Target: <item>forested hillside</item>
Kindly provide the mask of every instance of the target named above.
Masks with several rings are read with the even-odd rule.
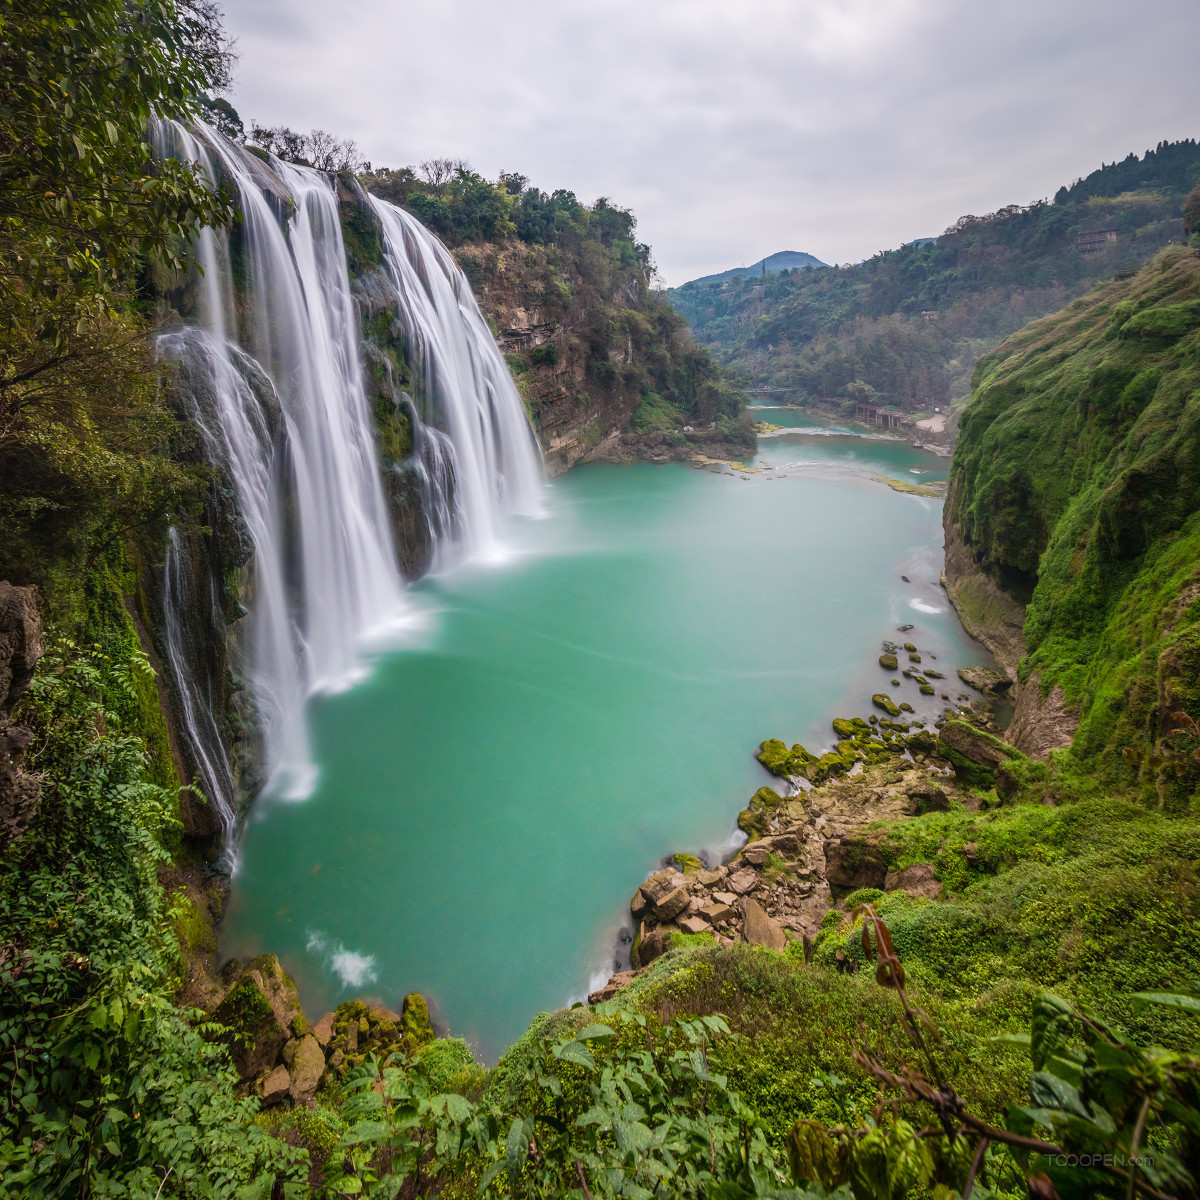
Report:
[[[1107,782],[1139,787],[1151,803],[1185,804],[1200,780],[1195,763],[1174,744],[1174,714],[1200,712],[1200,279],[1200,259],[1192,249],[1171,246],[1135,275],[1101,285],[1060,313],[1033,323],[980,362],[978,389],[963,417],[946,511],[948,559],[961,565],[947,572],[951,588],[986,639],[991,632],[980,574],[1019,605],[1027,604],[1020,670],[1033,722],[1042,697],[1079,723],[1074,752]]]
[[[698,340],[751,385],[791,389],[792,400],[872,401],[916,413],[960,401],[968,394],[973,368],[980,355],[1031,319],[1055,311],[1099,279],[1137,267],[1181,234],[1180,203],[1200,174],[1200,146],[1186,139],[1105,166],[1057,193],[1053,201],[1010,206],[983,217],[964,216],[937,239],[878,254],[860,264],[709,284],[689,283],[670,292],[671,302],[687,319]]]

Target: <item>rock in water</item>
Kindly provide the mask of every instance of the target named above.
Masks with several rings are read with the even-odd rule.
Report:
[[[890,698],[887,694],[877,693],[872,696],[872,703],[877,707],[883,710],[891,717],[896,717],[900,715],[900,710]]]
[[[325,1069],[325,1061],[323,1053],[315,1037],[310,1034],[301,1039],[292,1064],[290,1095],[294,1101],[304,1101],[314,1096]]]
[[[880,666],[886,670],[893,671],[897,669],[898,665],[898,659],[896,655],[892,653],[880,654],[878,661]]]
[[[684,876],[674,869],[666,869],[654,873],[642,884],[640,890],[642,894],[651,905],[657,905],[666,895],[684,885]]]
[[[749,944],[763,946],[776,951],[781,951],[786,948],[787,940],[782,928],[775,920],[771,918],[755,900],[747,898],[744,902],[745,917],[744,922],[744,937]]]
[[[1011,689],[1012,681],[1004,673],[982,666],[967,668],[960,668],[957,673],[960,679],[969,686],[988,695],[996,695]]]

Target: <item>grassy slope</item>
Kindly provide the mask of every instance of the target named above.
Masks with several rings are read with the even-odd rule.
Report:
[[[1200,424],[1200,261],[1190,249],[1173,246],[1133,277],[1102,284],[1061,313],[1028,326],[980,364],[976,395],[964,416],[953,470],[956,520],[979,565],[1018,598],[1027,600],[1028,669],[1040,671],[1044,688],[1059,684],[1082,717],[1074,751],[1111,782],[1131,782],[1136,767],[1119,757],[1122,746],[1149,748],[1166,732],[1172,711],[1200,712]],[[1165,795],[1181,804],[1195,788],[1195,778],[1160,782],[1144,767],[1142,784],[1165,786]]]

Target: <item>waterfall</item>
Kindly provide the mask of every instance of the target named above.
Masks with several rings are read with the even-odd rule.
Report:
[[[363,641],[398,624],[406,612],[360,354],[362,332],[351,289],[334,179],[323,172],[270,159],[269,166],[207,127],[158,122],[153,132],[159,154],[198,163],[214,184],[221,178],[235,188],[242,221],[234,237],[225,229],[198,230],[195,321],[159,336],[160,353],[175,364],[181,405],[199,434],[206,460],[235,493],[233,522],[243,542],[245,627],[240,639],[271,793],[302,799],[315,782],[304,709],[309,695],[345,687],[361,676]],[[507,514],[538,511],[541,459],[519,395],[465,278],[440,243],[411,216],[372,197],[385,236],[385,269],[395,291],[404,341],[411,350],[416,395],[413,462],[437,565],[462,555],[491,557],[498,553]],[[180,533],[171,530],[162,583],[166,656],[179,695],[183,733],[202,788],[217,809],[227,845],[236,827],[234,779],[212,715],[211,690],[196,671],[186,632],[193,591]],[[221,609],[214,580],[210,609]]]
[[[506,513],[537,514],[540,501],[541,461],[520,397],[471,290],[469,283],[442,244],[412,215],[377,197],[369,198],[383,225],[387,274],[395,288],[417,382],[420,421],[441,426],[452,451],[454,486],[454,520],[460,543],[438,546],[443,555],[450,549],[485,558],[495,557],[500,548],[502,525]]]

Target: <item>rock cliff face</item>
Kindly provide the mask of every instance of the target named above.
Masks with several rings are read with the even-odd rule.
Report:
[[[963,538],[961,527],[950,517],[954,507],[951,494],[944,508],[945,558],[941,580],[966,630],[990,650],[1014,686],[1008,695],[1015,707],[1007,736],[1014,746],[1033,757],[1044,758],[1050,750],[1069,745],[1078,727],[1078,717],[1067,704],[1060,684],[1043,695],[1040,675],[1034,673],[1021,684],[1018,669],[1027,652],[1024,630],[1026,606],[1005,590],[975,562]]]
[[[673,417],[680,449],[685,444],[684,425],[711,431],[711,445],[754,443],[748,430],[733,427],[743,401],[706,352],[694,343],[685,323],[661,295],[650,289],[644,263],[621,260],[597,242],[534,245],[511,239],[500,244],[468,243],[454,248],[455,257],[470,278],[516,378],[542,444],[548,474],[562,474],[580,461],[655,457],[629,448],[656,431],[647,426],[638,429],[639,410],[647,399]]]

